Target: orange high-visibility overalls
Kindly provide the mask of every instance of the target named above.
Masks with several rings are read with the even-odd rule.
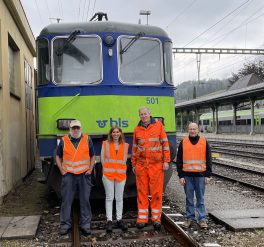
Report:
[[[148,196],[150,190],[151,200],[150,206],[151,208],[151,217],[152,221],[160,221],[162,209],[162,199],[164,175],[163,166],[163,162],[170,162],[170,152],[168,139],[163,126],[161,122],[157,121],[155,123],[151,123],[146,127],[138,125],[134,131],[132,153],[132,164],[136,169],[137,198],[138,208],[138,214],[137,223],[148,223],[148,211],[149,205]]]

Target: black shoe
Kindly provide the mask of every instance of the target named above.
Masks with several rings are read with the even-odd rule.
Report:
[[[161,223],[158,221],[154,221],[153,224],[155,230],[160,230],[161,228]]]
[[[60,229],[60,235],[65,235],[69,233],[70,229]]]
[[[88,228],[81,228],[81,231],[84,236],[87,236],[91,234],[91,230]]]
[[[139,229],[143,229],[144,228],[146,224],[142,222],[138,223],[136,223],[136,227]]]
[[[106,231],[107,233],[111,233],[112,231],[112,221],[107,221],[106,226]]]
[[[122,220],[118,220],[120,221],[117,221],[117,226],[123,230],[124,231],[126,231],[128,228],[127,224]]]

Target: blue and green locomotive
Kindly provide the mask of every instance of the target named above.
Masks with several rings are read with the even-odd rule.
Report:
[[[148,106],[151,110],[152,116],[164,122],[173,155],[176,148],[176,133],[174,103],[174,87],[172,77],[172,43],[166,32],[160,28],[146,25],[131,24],[106,21],[99,22],[51,24],[43,29],[37,39],[38,65],[38,80],[36,92],[37,98],[37,138],[43,169],[47,181],[58,193],[60,186],[60,174],[54,161],[54,156],[58,140],[68,132],[70,120],[77,119],[81,121],[84,133],[90,135],[94,143],[97,163],[92,176],[93,187],[91,195],[94,198],[104,197],[104,189],[101,181],[102,173],[102,167],[100,163],[100,154],[102,142],[106,137],[111,126],[118,125],[123,129],[127,142],[132,143],[133,130],[139,121],[138,108],[142,106]],[[127,181],[123,197],[132,197],[136,196],[135,183],[135,177],[131,170],[131,164],[128,160]],[[169,180],[172,173],[171,167],[165,176],[165,186]]]

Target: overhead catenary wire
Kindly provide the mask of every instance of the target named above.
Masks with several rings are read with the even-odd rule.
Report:
[[[80,21],[81,11],[81,4],[82,0],[79,0],[78,14],[77,19],[79,21]]]
[[[58,5],[59,13],[60,13],[62,18],[61,19],[65,18],[63,16],[63,9],[62,4],[60,0],[58,0]]]
[[[96,0],[94,0],[94,4],[92,14],[92,16],[94,16],[94,12],[96,4]]]
[[[86,11],[86,16],[85,20],[88,21],[89,11],[90,8],[90,4],[91,0],[89,0],[88,4],[87,13]]]
[[[82,15],[82,21],[84,21],[84,15],[86,7],[87,0],[85,0],[84,3]]]
[[[45,3],[48,11],[48,15],[51,22],[50,8],[49,10],[49,8],[47,0],[45,0]]]
[[[218,21],[214,24],[201,33],[186,44],[182,47],[184,48],[200,37],[204,34],[210,30],[225,19],[229,16],[231,15],[243,6],[251,0],[246,0],[246,1],[237,7],[233,10],[223,17]]]
[[[181,16],[194,4],[197,0],[194,0],[189,4],[176,15],[177,16],[173,18],[173,20],[165,27],[167,28],[173,23]]]
[[[264,13],[263,13],[260,15],[251,20],[249,19],[252,17],[258,12],[264,8],[263,6],[261,9],[259,9],[256,11],[249,17],[245,20],[239,25],[231,30],[225,34],[217,37],[213,40],[210,42],[212,42],[222,37],[224,37],[221,40],[212,45],[213,48],[215,46],[224,40],[227,36],[243,26],[248,24],[254,21],[264,15]]]
[[[211,42],[210,39],[219,33],[220,33],[220,31],[226,28],[228,24],[229,24],[234,21],[234,20],[244,9],[248,8],[248,7],[252,2],[252,0],[249,2],[242,8],[238,11],[237,12],[234,16],[230,17],[230,20],[229,20],[225,23],[216,31],[207,39],[207,41],[200,45],[199,48],[204,47],[202,46],[207,45],[208,41],[209,43]],[[215,39],[214,37],[213,39]]]
[[[37,0],[35,0],[35,4],[39,15],[41,21],[44,27],[45,24],[42,18],[42,17],[38,4]]]

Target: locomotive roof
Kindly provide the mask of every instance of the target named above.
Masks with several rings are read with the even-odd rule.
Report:
[[[51,24],[47,26],[41,31],[40,36],[42,35],[53,34],[61,34],[70,33],[76,30],[80,30],[82,32],[92,33],[107,32],[115,32],[127,34],[143,32],[147,35],[161,36],[168,37],[167,33],[162,29],[158,27],[146,25],[138,24],[132,24],[116,22],[104,21],[105,22],[100,21],[102,22],[87,22],[77,23],[79,22],[73,23],[63,23]]]

